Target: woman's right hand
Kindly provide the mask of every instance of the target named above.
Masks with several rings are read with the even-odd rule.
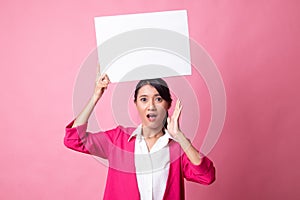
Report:
[[[97,70],[97,77],[96,79],[94,93],[86,105],[76,118],[72,126],[72,127],[76,127],[83,124],[87,123],[90,116],[99,99],[100,99],[104,92],[107,88],[110,82],[109,78],[108,78],[107,74],[100,75],[100,67],[98,63]]]
[[[107,74],[104,74],[100,75],[100,66],[98,63],[97,70],[97,76],[95,84],[94,95],[93,95],[96,101],[98,101],[100,99],[104,92],[107,88],[110,83],[110,82],[109,78]]]

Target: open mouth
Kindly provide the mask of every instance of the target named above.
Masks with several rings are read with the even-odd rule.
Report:
[[[156,119],[157,115],[155,114],[147,114],[146,116],[150,121],[154,121]]]

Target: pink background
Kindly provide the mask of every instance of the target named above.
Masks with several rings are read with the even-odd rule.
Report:
[[[299,182],[300,177],[299,144],[300,137],[298,128],[300,116],[299,108],[300,96],[298,88],[300,84],[299,37],[300,2],[296,0],[282,1],[277,0],[269,1],[262,0],[244,1],[212,1],[192,0],[188,1],[170,0],[132,0],[106,1],[102,0],[72,1],[68,0],[60,1],[14,0],[1,2],[0,19],[1,36],[0,41],[1,111],[0,182],[0,199],[101,199],[103,195],[107,168],[91,157],[71,151],[63,146],[64,127],[73,118],[72,95],[74,84],[82,62],[96,45],[93,18],[97,16],[160,11],[179,9],[188,9],[190,36],[205,48],[218,66],[223,78],[227,95],[227,114],[224,129],[218,142],[209,156],[215,163],[217,171],[217,181],[208,187],[187,182],[186,193],[187,199],[229,200],[234,199],[250,200],[255,199],[300,199]]]

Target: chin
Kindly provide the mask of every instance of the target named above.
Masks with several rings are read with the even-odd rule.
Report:
[[[151,123],[148,122],[146,123],[143,124],[143,125],[148,128],[151,129],[162,129],[164,127],[162,123],[163,122],[155,122],[157,123],[153,122],[149,122]]]

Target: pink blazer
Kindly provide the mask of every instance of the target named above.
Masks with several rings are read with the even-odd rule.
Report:
[[[72,128],[73,120],[66,128],[66,134],[64,140],[65,146],[76,151],[93,155],[108,159],[109,163],[109,166],[105,191],[104,196],[104,200],[121,200],[125,199],[138,200],[140,199],[136,176],[134,162],[134,157],[135,137],[128,141],[129,137],[136,128],[126,128],[119,126],[112,130],[91,134],[93,133],[86,132],[87,124]],[[182,150],[179,144],[173,141],[169,142],[170,154],[170,166],[168,178],[163,200],[182,200],[185,198],[184,191],[184,179],[206,185],[211,184],[215,179],[215,169],[212,162],[206,157],[204,157],[200,165],[193,165]]]

